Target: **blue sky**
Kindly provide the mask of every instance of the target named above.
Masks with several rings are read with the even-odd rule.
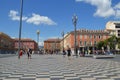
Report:
[[[40,30],[40,44],[45,40],[49,38],[56,38],[61,37],[61,32],[63,31],[66,33],[74,30],[74,27],[72,21],[72,17],[75,13],[78,17],[77,25],[77,29],[85,28],[86,29],[96,29],[96,30],[105,28],[106,22],[116,20],[120,20],[120,1],[118,0],[23,0],[23,15],[22,32],[21,37],[24,38],[30,38],[36,41],[37,40],[37,36],[36,31],[39,30]],[[7,34],[11,37],[13,37],[18,38],[19,34],[19,25],[20,7],[20,0],[0,0],[0,32],[3,32]]]

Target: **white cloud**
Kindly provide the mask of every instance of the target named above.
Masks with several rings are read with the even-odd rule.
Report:
[[[116,8],[120,9],[120,1],[117,5],[116,4],[114,8]]]
[[[20,16],[18,16],[18,12],[14,10],[10,10],[9,15],[9,16],[12,20],[16,20],[19,21],[20,20]],[[24,16],[23,15],[22,20],[26,20],[28,18]]]
[[[116,15],[115,16],[116,18],[120,18],[120,10],[116,10]]]
[[[43,24],[52,25],[56,25],[56,23],[46,16],[41,16],[38,14],[33,13],[32,15],[33,16],[26,20],[28,21],[25,22],[30,23],[37,25]]]
[[[116,18],[120,18],[120,2],[116,5],[115,6],[114,8],[115,12],[115,16]]]
[[[27,22],[25,23],[29,23],[37,25],[45,24],[48,25],[56,25],[56,23],[46,16],[41,16],[38,14],[33,13],[31,17],[23,16],[22,15],[22,20],[25,21]],[[12,10],[10,10],[9,15],[10,18],[15,21],[19,21],[20,20],[20,16],[17,15],[19,14],[18,11]]]
[[[94,16],[105,17],[115,16],[115,11],[111,5],[111,3],[112,5],[111,0],[76,0],[76,2],[80,2],[83,1],[90,4],[94,6],[96,6],[96,9],[97,7],[95,14],[94,12]]]

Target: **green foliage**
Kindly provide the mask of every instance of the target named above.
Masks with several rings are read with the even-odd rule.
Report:
[[[111,48],[109,49],[114,49],[116,44],[118,44],[118,48],[120,49],[120,38],[115,37],[117,36],[113,36],[103,41],[98,42],[97,44],[97,48],[100,49],[103,47],[107,46],[107,45]]]
[[[98,41],[97,48],[100,49],[104,46],[104,41],[100,41],[99,43]]]

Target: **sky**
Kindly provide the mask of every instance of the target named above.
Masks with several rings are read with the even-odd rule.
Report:
[[[30,38],[36,41],[37,43],[37,30],[41,31],[40,32],[39,39],[39,45],[43,45],[43,41],[50,38],[62,38],[61,34],[64,30],[65,35],[68,31],[69,32],[74,30],[74,26],[72,21],[72,17],[75,13],[76,14],[78,18],[76,28],[79,29],[83,29],[96,30],[105,29],[105,26],[108,21],[113,21],[120,20],[120,0],[23,0],[23,12],[22,23],[21,38]],[[3,32],[13,38],[19,38],[20,17],[20,0],[0,0],[0,32]]]

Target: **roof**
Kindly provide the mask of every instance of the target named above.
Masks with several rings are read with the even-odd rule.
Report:
[[[92,30],[84,29],[80,29],[76,31],[78,32],[76,33],[88,33],[95,34],[100,33],[104,34],[107,33],[108,35],[109,32],[105,30]],[[70,32],[74,34],[74,31],[72,31]]]
[[[12,38],[6,34],[2,32],[0,32],[0,36],[3,36],[10,39]]]
[[[21,41],[35,41],[29,38],[21,38]],[[16,41],[17,41],[20,39],[18,38],[13,39]]]
[[[48,39],[43,42],[60,42],[62,40],[58,38],[57,39],[53,38],[49,39]]]

